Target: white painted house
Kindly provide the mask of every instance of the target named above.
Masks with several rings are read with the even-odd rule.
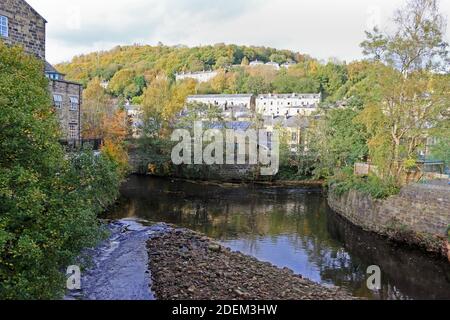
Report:
[[[218,106],[222,108],[225,112],[229,107],[244,107],[250,110],[254,110],[255,102],[255,97],[251,94],[211,94],[207,95],[192,95],[187,98],[187,103],[191,103],[195,102]]]
[[[176,73],[176,81],[181,81],[187,79],[193,79],[200,83],[208,82],[218,75],[218,71],[203,71],[201,72],[180,73]]]
[[[275,117],[280,116],[295,116],[299,115],[304,116],[309,116],[317,110],[321,101],[321,94],[300,94],[294,93],[292,94],[267,94],[259,95],[256,99],[256,111],[263,116],[271,116]]]

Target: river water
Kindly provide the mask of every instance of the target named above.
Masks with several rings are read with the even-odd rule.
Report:
[[[149,222],[165,222],[199,231],[215,239],[233,250],[242,252],[281,267],[287,267],[316,282],[329,286],[344,286],[356,296],[372,299],[450,299],[450,264],[445,260],[436,258],[417,250],[393,243],[372,233],[368,233],[350,224],[330,210],[320,190],[309,190],[298,188],[251,186],[219,185],[185,182],[139,176],[131,176],[128,182],[123,185],[121,205],[107,215],[110,219],[142,219]],[[382,274],[382,290],[374,291],[367,289],[367,268],[372,265],[380,266]]]

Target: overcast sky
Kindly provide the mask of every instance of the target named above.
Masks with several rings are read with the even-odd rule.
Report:
[[[364,38],[364,31],[375,25],[388,26],[394,10],[406,2],[403,0],[76,0],[27,0],[47,21],[47,60],[54,63],[70,60],[75,55],[105,49],[109,49],[116,45],[124,45],[137,43],[154,45],[161,42],[167,45],[183,44],[191,46],[221,43],[251,45],[261,45],[303,52],[322,59],[335,58],[350,61],[361,57],[360,43]],[[450,15],[450,0],[441,0],[441,10],[448,18]],[[450,26],[448,26],[447,40],[450,34]]]

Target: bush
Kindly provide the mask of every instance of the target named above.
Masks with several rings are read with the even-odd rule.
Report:
[[[10,48],[0,44],[0,146],[0,235],[0,299],[49,299],[61,297],[64,292],[65,270],[74,260],[83,248],[95,245],[101,236],[97,214],[111,204],[117,195],[120,176],[116,169],[117,164],[106,156],[95,156],[92,151],[66,156],[58,142],[58,123],[52,109],[42,62],[25,54],[20,48]]]
[[[334,192],[339,195],[346,193],[352,190],[357,190],[367,194],[376,199],[383,199],[396,194],[400,191],[399,187],[391,179],[384,180],[374,175],[364,176],[366,177],[357,176],[353,174],[353,168],[347,167],[328,180],[329,186],[334,186]]]

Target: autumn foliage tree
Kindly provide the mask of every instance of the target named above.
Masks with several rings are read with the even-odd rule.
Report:
[[[94,78],[83,92],[82,124],[82,137],[85,139],[95,139],[102,138],[105,132],[104,119],[113,113],[113,108],[112,101],[110,97],[102,86],[99,78]]]
[[[372,91],[379,96],[371,102],[367,103],[359,119],[368,129],[370,135],[369,146],[371,157],[380,168],[384,177],[394,177],[397,183],[401,183],[403,174],[408,168],[413,166],[418,157],[420,149],[424,148],[432,129],[449,120],[447,111],[450,100],[450,85],[447,78],[436,73],[448,58],[447,45],[444,41],[445,24],[436,0],[410,0],[405,8],[397,11],[394,20],[397,25],[397,30],[392,34],[381,34],[376,37],[372,35],[362,45],[366,54],[380,61],[376,66],[376,78]]]
[[[128,167],[128,155],[125,140],[128,136],[128,119],[127,114],[124,110],[118,109],[113,115],[104,117],[103,120],[103,125],[104,131],[102,151],[116,161],[121,167],[122,171],[126,171]]]

